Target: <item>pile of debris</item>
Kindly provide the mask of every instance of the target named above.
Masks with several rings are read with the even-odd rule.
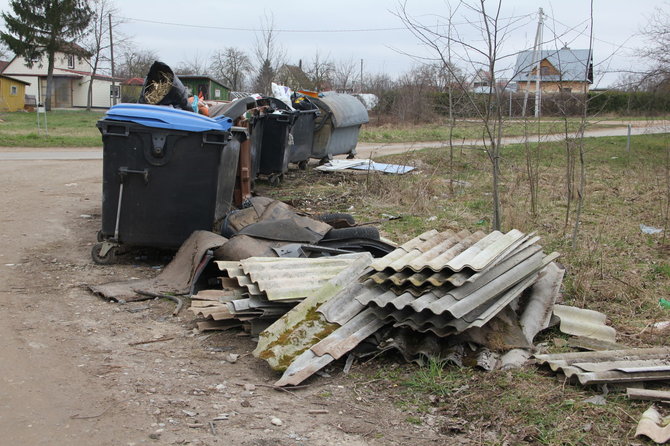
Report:
[[[513,230],[505,234],[495,231],[487,235],[481,232],[430,231],[408,242],[382,258],[361,257],[357,269],[346,270],[333,280],[346,284],[338,288],[332,282],[328,290],[309,297],[261,334],[255,355],[268,361],[273,368],[286,371],[276,385],[297,384],[328,363],[342,356],[366,340],[379,346],[398,348],[407,359],[417,359],[421,355],[444,358],[462,356],[470,346],[477,346],[474,350],[488,357],[489,369],[496,366],[498,356],[490,352],[524,349],[523,361],[529,357],[533,338],[538,331],[548,326],[552,308],[559,290],[564,271],[553,262],[558,254],[545,255],[537,243],[540,238]],[[304,336],[306,326],[324,336]]]
[[[191,309],[196,316],[205,317],[205,321],[198,322],[198,329],[203,330],[226,329],[241,326],[253,335],[257,335],[301,301],[317,290],[354,261],[357,255],[353,254],[345,254],[329,257],[307,258],[274,258],[254,257],[240,261],[216,261],[217,268],[224,274],[216,279],[220,288],[203,290],[192,297]]]

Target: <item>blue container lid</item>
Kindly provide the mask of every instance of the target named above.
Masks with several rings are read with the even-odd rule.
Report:
[[[104,118],[109,120],[128,121],[149,127],[194,132],[219,131],[228,131],[232,126],[232,119],[224,116],[219,116],[215,118],[210,118],[206,116],[183,110],[162,106],[143,104],[118,104],[109,109]]]

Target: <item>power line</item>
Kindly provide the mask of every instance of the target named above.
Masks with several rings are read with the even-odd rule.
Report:
[[[251,32],[270,31],[262,28],[249,28],[229,27],[182,23],[169,22],[128,17],[122,17],[123,20],[155,24],[192,28],[209,29],[213,29],[231,31],[244,31]],[[348,29],[318,29],[307,30],[301,29],[272,29],[273,32],[284,33],[340,33],[363,32],[376,32],[391,31],[406,30],[406,27],[395,27],[393,28],[370,28]]]

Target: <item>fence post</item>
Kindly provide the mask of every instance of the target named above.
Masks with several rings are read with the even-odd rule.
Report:
[[[630,153],[631,145],[631,131],[632,125],[629,123],[627,126],[627,143],[626,150],[629,154]]]

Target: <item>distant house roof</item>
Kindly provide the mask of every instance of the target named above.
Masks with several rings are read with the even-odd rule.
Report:
[[[279,68],[275,77],[279,82],[288,86],[294,89],[298,88],[308,90],[315,90],[316,88],[315,84],[310,79],[307,75],[299,66],[284,64]]]
[[[82,57],[91,57],[92,53],[74,42],[62,42],[60,45],[60,52],[67,54],[71,54]]]
[[[54,70],[57,70],[62,71],[67,73],[71,73],[75,75],[86,76],[91,76],[91,72],[76,70],[72,69],[58,68],[54,68]],[[111,81],[114,80],[118,81],[122,79],[118,78],[113,78],[113,77],[101,74],[95,74],[94,79],[105,80]]]
[[[553,74],[541,75],[540,79],[543,81],[556,82],[593,82],[592,65],[592,55],[589,49],[577,49],[563,48],[559,50],[542,50],[540,60],[546,60],[557,70],[559,74]],[[537,62],[533,60],[533,50],[520,52],[516,63],[514,80],[518,82],[531,81],[537,80],[535,71]]]
[[[124,85],[135,86],[140,86],[144,85],[144,80],[143,78],[136,77],[134,78],[130,78],[125,80],[120,84]]]
[[[0,73],[2,73],[5,68],[10,64],[10,61],[0,61]]]
[[[21,80],[8,76],[1,74],[0,73],[0,78],[3,78],[8,79],[15,82],[21,83],[25,85],[30,85],[30,82],[28,82]]]

